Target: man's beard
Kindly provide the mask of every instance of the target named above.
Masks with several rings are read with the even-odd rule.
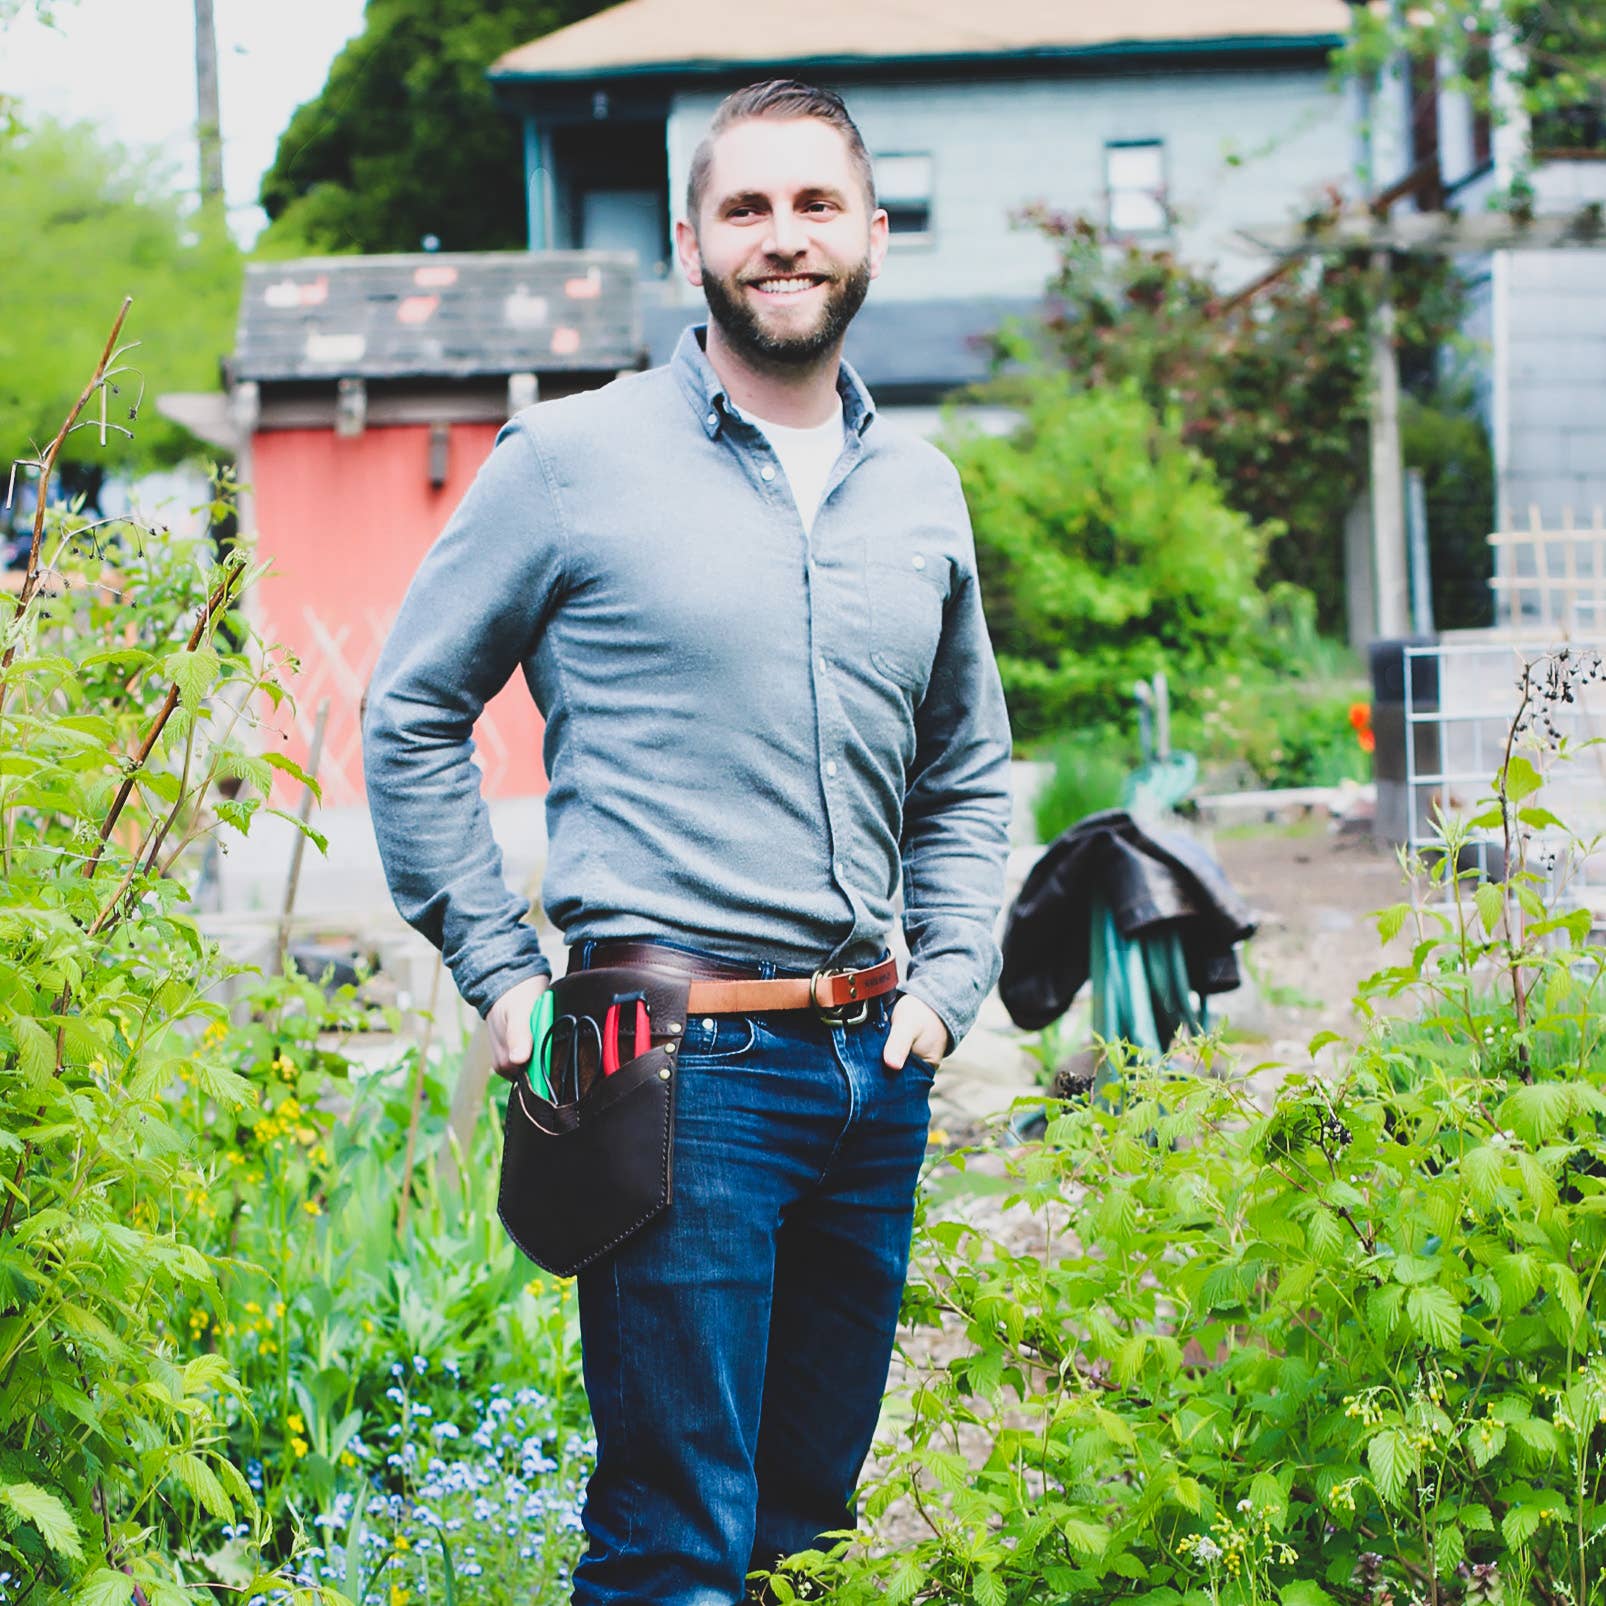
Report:
[[[760,310],[749,303],[739,282],[705,273],[702,284],[711,317],[732,349],[761,367],[805,367],[835,348],[866,299],[870,281],[870,268],[867,256],[843,275],[827,281],[827,297],[814,328],[794,334],[775,334],[763,324]]]

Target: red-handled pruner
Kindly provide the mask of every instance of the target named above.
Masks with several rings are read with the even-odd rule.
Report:
[[[646,1054],[651,1050],[650,1015],[645,995],[639,991],[616,996],[605,1014],[602,1051],[602,1069],[605,1076],[612,1075],[620,1069],[619,1030],[621,1007],[631,1003],[635,1003],[633,1058]]]

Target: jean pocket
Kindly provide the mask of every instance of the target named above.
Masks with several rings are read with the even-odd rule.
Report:
[[[693,1059],[701,1061],[733,1059],[748,1051],[756,1041],[756,1030],[749,1016],[738,1014],[687,1017],[679,1055],[682,1061]]]
[[[910,1052],[906,1059],[905,1068],[911,1070],[918,1076],[929,1082],[934,1082],[937,1074],[937,1066],[931,1062]]]
[[[920,568],[911,561],[900,564],[884,561],[868,565],[871,660],[882,673],[906,689],[920,694],[929,680],[942,629],[948,570],[947,561],[935,553],[928,556],[916,553]]]

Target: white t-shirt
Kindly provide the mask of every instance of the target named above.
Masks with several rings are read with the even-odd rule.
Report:
[[[831,473],[844,445],[844,424],[841,400],[838,396],[834,414],[819,426],[800,428],[780,425],[750,414],[743,415],[764,434],[780,461],[806,532],[811,530]]]

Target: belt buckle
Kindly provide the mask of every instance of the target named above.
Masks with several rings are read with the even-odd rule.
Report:
[[[818,1019],[827,1025],[848,1027],[860,1025],[868,1018],[869,999],[851,999],[846,1005],[828,1006],[819,1001],[819,986],[822,981],[837,976],[855,974],[848,966],[818,970],[812,975],[810,983],[810,1003]]]

